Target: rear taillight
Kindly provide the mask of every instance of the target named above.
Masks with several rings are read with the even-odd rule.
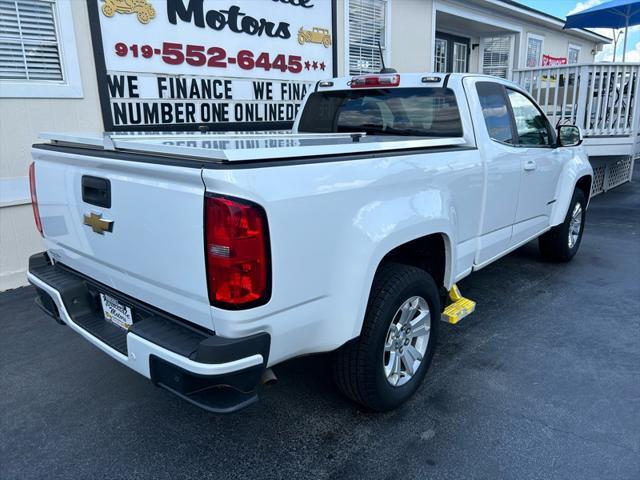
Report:
[[[350,82],[351,88],[364,88],[387,87],[397,87],[400,83],[400,75],[396,74],[383,74],[381,75],[365,75],[353,77]]]
[[[205,201],[205,231],[208,290],[211,305],[232,309],[247,308],[265,303],[269,300],[270,290],[270,261],[268,247],[268,230],[265,212],[261,207],[251,202],[219,196],[206,196]]]
[[[39,210],[37,198],[35,178],[35,164],[36,163],[32,162],[29,167],[29,179],[31,199],[34,217],[36,226],[40,234],[43,235],[43,230]]]

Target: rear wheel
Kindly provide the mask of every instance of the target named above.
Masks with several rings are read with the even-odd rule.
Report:
[[[386,411],[397,407],[409,399],[420,385],[430,365],[437,341],[438,321],[441,313],[438,292],[434,281],[428,273],[415,267],[387,262],[381,266],[374,281],[361,335],[337,351],[334,366],[334,373],[337,385],[344,394],[356,402],[377,411]]]
[[[572,259],[579,249],[585,224],[586,212],[586,196],[582,190],[575,189],[567,214],[563,223],[556,226],[539,238],[539,248],[542,255],[547,260],[559,262],[566,262]]]

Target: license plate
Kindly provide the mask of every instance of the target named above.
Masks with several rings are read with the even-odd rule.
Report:
[[[110,296],[101,293],[100,296],[102,306],[105,320],[123,329],[128,330],[133,323],[131,308],[123,304],[116,299]]]

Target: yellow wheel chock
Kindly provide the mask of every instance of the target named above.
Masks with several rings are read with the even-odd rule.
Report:
[[[442,317],[443,320],[451,324],[456,324],[464,318],[474,312],[477,303],[462,296],[456,284],[454,284],[449,292],[449,298],[451,299],[452,303],[445,308]]]

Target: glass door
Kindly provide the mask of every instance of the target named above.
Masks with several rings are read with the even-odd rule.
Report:
[[[434,71],[440,73],[449,72],[457,72],[464,73],[468,72],[470,45],[470,39],[468,38],[439,31],[436,31],[436,35],[434,45]]]
[[[434,64],[434,68],[435,72],[442,73],[447,72],[447,50],[448,44],[447,40],[440,38],[436,38],[435,41]]]
[[[454,42],[453,47],[453,72],[466,73],[468,72],[468,44],[464,43]]]

